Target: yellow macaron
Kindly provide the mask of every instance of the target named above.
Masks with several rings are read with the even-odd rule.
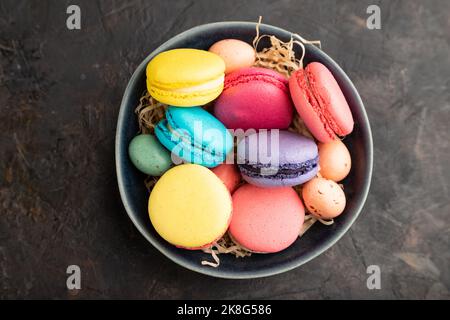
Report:
[[[161,102],[170,105],[184,107],[204,105],[218,97],[222,91],[224,82],[225,63],[221,57],[216,54],[207,51],[195,49],[173,49],[159,54],[150,61],[146,68],[147,84],[147,89],[152,97]]]
[[[230,193],[220,179],[211,171],[205,167],[194,164],[183,164],[168,170],[158,181],[150,194],[148,210],[151,222],[160,236],[173,245],[189,249],[199,249],[210,245],[223,236],[229,226],[232,210],[232,205]]]

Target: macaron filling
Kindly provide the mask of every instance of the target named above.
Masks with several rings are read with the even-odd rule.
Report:
[[[215,90],[223,84],[225,77],[224,73],[218,77],[209,81],[202,83],[198,84],[192,83],[193,84],[187,83],[178,85],[165,85],[162,83],[157,83],[152,82],[152,86],[157,89],[167,91],[179,93],[191,93],[201,91],[208,91]]]
[[[184,89],[167,89],[169,88],[163,89],[158,87],[153,84],[151,85],[147,80],[147,85],[149,92],[157,95],[163,97],[173,97],[181,99],[192,97],[199,97],[208,96],[213,94],[216,98],[221,92],[224,85],[220,84],[215,87],[211,86],[211,89],[203,89],[202,91],[198,90],[198,91],[194,90]]]
[[[210,81],[205,83],[189,87],[181,88],[174,89],[173,91],[179,93],[191,93],[201,91],[207,91],[214,90],[223,85],[224,81],[224,74],[216,79]]]
[[[257,163],[253,164],[247,163],[238,165],[243,175],[255,178],[264,177],[268,177],[272,176],[285,179],[295,178],[301,175],[303,175],[313,170],[317,167],[319,158],[317,156],[316,158],[299,163],[289,163],[278,166],[278,168],[271,169],[271,164],[259,164]],[[273,170],[273,174],[270,174],[271,170]]]
[[[329,101],[328,97],[323,97],[318,89],[315,81],[311,71],[306,68],[306,70],[300,70],[294,74],[298,84],[300,88],[304,89],[305,98],[311,107],[324,125],[324,128],[330,137],[334,137],[336,134],[341,136],[345,135],[334,120],[332,116],[329,112],[327,108]]]

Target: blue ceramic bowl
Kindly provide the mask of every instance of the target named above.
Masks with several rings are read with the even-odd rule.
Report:
[[[373,156],[372,138],[369,122],[361,98],[351,81],[341,68],[326,53],[311,45],[306,46],[305,62],[319,61],[328,67],[337,80],[351,108],[355,122],[355,128],[345,141],[351,152],[353,166],[350,174],[344,181],[347,203],[344,213],[330,227],[317,223],[300,239],[284,251],[273,254],[254,254],[250,257],[238,259],[231,255],[220,255],[221,265],[217,268],[202,266],[201,261],[205,259],[211,260],[210,256],[201,252],[179,249],[164,241],[155,231],[150,222],[147,209],[148,201],[148,194],[143,182],[144,176],[133,167],[127,152],[129,142],[138,133],[138,125],[134,110],[145,87],[145,68],[149,61],[160,52],[176,48],[195,48],[207,50],[216,41],[227,38],[236,38],[251,43],[255,35],[256,23],[244,22],[220,22],[198,26],[186,31],[172,38],[153,51],[139,66],[134,73],[125,91],[121,105],[116,132],[116,164],[118,183],[123,204],[131,220],[143,236],[164,255],[185,268],[208,275],[223,278],[254,278],[268,276],[288,271],[301,265],[318,256],[338,241],[352,225],[360,213],[367,196],[371,179]],[[274,35],[285,42],[291,38],[291,32],[273,26],[261,24],[260,33]]]

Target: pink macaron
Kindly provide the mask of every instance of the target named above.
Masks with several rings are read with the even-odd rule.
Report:
[[[331,72],[322,64],[317,62],[313,62],[307,65],[305,69],[300,69],[293,73],[289,80],[289,86],[292,99],[299,114],[308,128],[317,140],[324,143],[332,141],[338,136],[344,136],[352,132],[354,123],[351,111],[347,102],[339,86]]]
[[[289,187],[271,188],[262,188],[249,184],[245,184],[237,189],[232,196],[233,204],[233,214],[229,229],[229,233],[233,240],[248,250],[258,253],[271,253],[278,252],[285,249],[291,245],[297,238],[304,220],[305,210],[301,200],[293,188]]]
[[[287,129],[293,118],[293,106],[289,94],[288,81],[284,76],[275,71],[264,68],[251,67],[240,69],[227,75],[226,74],[223,92],[216,101],[214,108],[214,114],[227,128],[232,129]]]

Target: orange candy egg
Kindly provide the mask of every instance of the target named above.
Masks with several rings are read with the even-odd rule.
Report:
[[[247,43],[243,41],[235,39],[224,39],[212,45],[209,51],[218,55],[225,61],[226,68],[225,73],[227,74],[237,70],[241,68],[249,67],[253,65],[255,60],[255,53],[253,47]]]
[[[328,143],[318,143],[319,157],[320,175],[325,178],[338,182],[342,180],[347,176],[350,171],[351,167],[351,159],[350,154],[347,148],[344,143],[340,140],[335,140]]]
[[[325,219],[331,219],[336,217],[342,213],[346,204],[346,200],[344,192],[340,186],[336,182],[322,178],[314,178],[306,183],[303,187],[302,191],[302,195],[305,205],[309,212],[318,218]]]

